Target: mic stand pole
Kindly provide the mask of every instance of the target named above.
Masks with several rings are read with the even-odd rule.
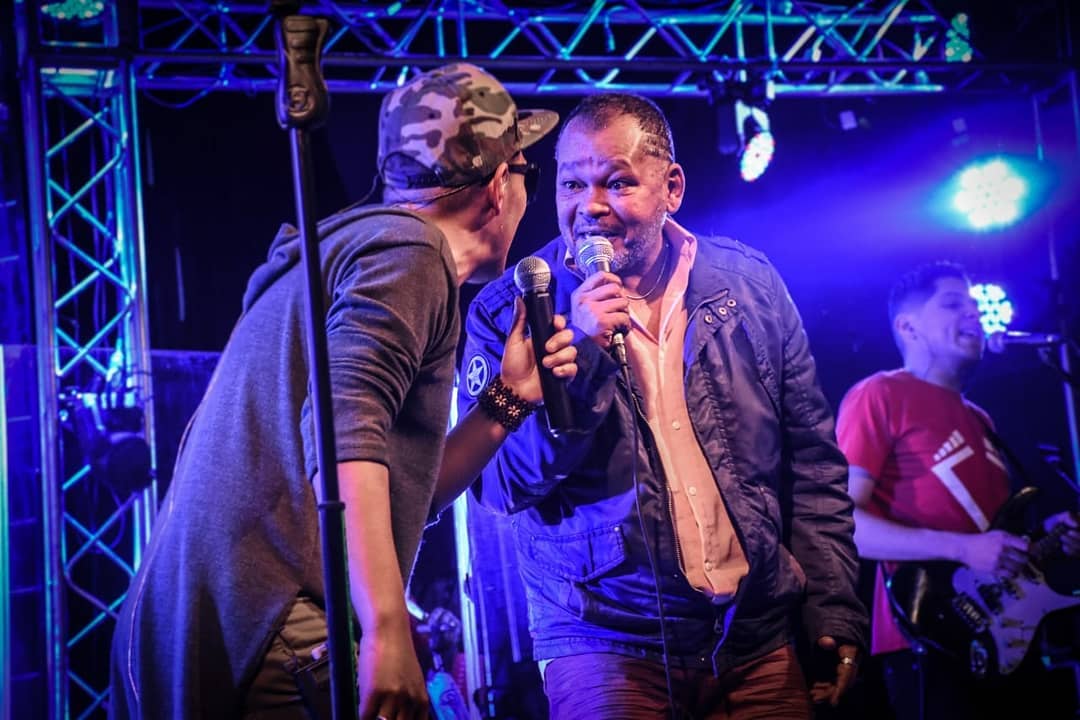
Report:
[[[308,130],[319,127],[325,119],[329,102],[327,88],[321,73],[321,52],[329,26],[327,19],[298,14],[300,3],[271,0],[270,11],[278,19],[276,38],[279,56],[279,73],[276,102],[278,123],[290,133],[294,192],[302,243],[302,255],[307,287],[307,333],[317,456],[322,498],[319,509],[331,683],[330,687],[332,716],[336,720],[357,717],[355,658],[348,588],[344,526],[344,504],[340,501],[335,446],[322,280],[316,220],[314,216],[314,186]]]

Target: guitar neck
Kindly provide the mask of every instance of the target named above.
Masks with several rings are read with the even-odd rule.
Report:
[[[1061,550],[1061,537],[1072,528],[1064,522],[1057,525],[1044,537],[1038,541],[1032,544],[1029,554],[1036,563],[1040,563],[1049,557]],[[1073,512],[1073,517],[1076,518],[1077,514]]]

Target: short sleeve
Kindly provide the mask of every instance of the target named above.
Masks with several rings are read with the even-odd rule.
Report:
[[[424,236],[424,228],[417,223],[412,236],[402,233],[400,228],[375,234],[343,256],[329,277],[330,299],[326,322],[337,461],[364,460],[388,464],[388,435],[417,378],[432,361],[448,355],[452,373],[452,355],[457,339],[456,297],[447,262],[435,239]],[[302,428],[305,444],[305,464],[310,477],[316,468],[310,402],[303,409]]]
[[[886,386],[876,378],[869,378],[854,386],[842,400],[837,417],[837,441],[850,465],[861,467],[867,471],[875,478],[880,478],[887,459],[891,455],[894,439],[888,421],[889,416]]]

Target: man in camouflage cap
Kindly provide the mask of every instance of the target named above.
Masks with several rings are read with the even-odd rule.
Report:
[[[553,128],[558,116],[548,111],[519,112],[503,85],[477,67],[458,63],[419,75],[387,96],[380,119],[379,164],[389,205],[351,207],[319,223],[322,278],[329,301],[326,320],[339,481],[345,514],[351,600],[360,631],[357,678],[361,719],[427,717],[427,690],[412,642],[404,594],[424,527],[466,487],[515,425],[514,419],[542,400],[536,360],[524,333],[523,311],[491,387],[488,409],[467,414],[446,437],[459,327],[459,285],[499,274],[527,204],[527,183],[536,171],[521,152]],[[147,552],[118,619],[113,643],[111,717],[309,717],[305,705],[328,702],[328,686],[305,697],[296,672],[311,665],[316,678],[326,678],[323,573],[318,543],[317,468],[304,337],[304,280],[298,232],[286,225],[272,244],[267,261],[250,278],[242,312],[188,431]],[[560,378],[576,374],[571,333],[560,316],[544,362]]]

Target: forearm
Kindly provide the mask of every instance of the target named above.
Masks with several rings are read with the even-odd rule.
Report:
[[[432,513],[436,515],[441,512],[479,476],[484,467],[507,437],[508,431],[504,426],[487,416],[478,406],[474,406],[469,411],[448,434],[443,458],[432,504]]]
[[[347,552],[351,600],[363,633],[408,632],[409,624],[405,600],[404,586],[392,533],[388,470],[384,465],[370,462],[347,462],[338,464],[340,494],[345,506]]]
[[[961,562],[960,549],[963,538],[961,533],[957,533],[905,526],[871,514],[856,506],[855,513],[855,541],[861,556],[867,559],[904,561],[919,560],[944,560]]]

